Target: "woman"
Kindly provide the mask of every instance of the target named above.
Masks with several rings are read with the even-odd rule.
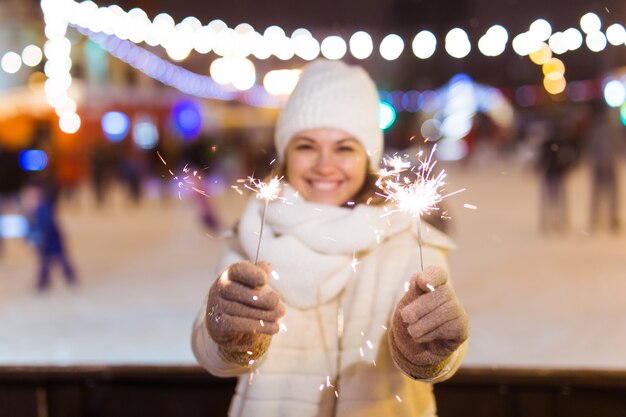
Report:
[[[307,66],[278,121],[275,144],[286,181],[280,199],[268,204],[259,264],[246,261],[255,257],[264,203],[251,198],[240,220],[236,234],[222,262],[219,278],[214,282],[194,326],[192,344],[197,360],[211,373],[218,376],[241,376],[230,408],[230,416],[434,416],[436,412],[431,384],[451,377],[463,357],[468,333],[467,317],[447,279],[446,251],[451,247],[446,235],[426,226],[422,242],[425,270],[421,273],[415,220],[399,213],[389,214],[384,205],[375,203],[375,173],[382,155],[383,137],[378,124],[378,95],[374,84],[364,70],[335,61],[317,61]]]

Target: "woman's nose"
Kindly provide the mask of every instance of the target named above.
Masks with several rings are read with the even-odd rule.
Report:
[[[333,171],[334,167],[334,160],[333,155],[329,152],[321,151],[318,156],[316,161],[315,168],[317,172],[322,173],[328,173]]]

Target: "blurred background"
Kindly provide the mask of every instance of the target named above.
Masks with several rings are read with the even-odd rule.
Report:
[[[437,167],[447,170],[447,191],[466,190],[443,201],[442,212],[428,220],[451,235],[458,247],[451,254],[452,279],[471,317],[472,336],[464,370],[482,370],[482,378],[500,369],[600,372],[626,372],[625,188],[626,110],[626,5],[625,1],[460,0],[453,3],[422,0],[297,2],[282,0],[210,2],[145,0],[110,2],[59,0],[1,0],[0,9],[0,367],[194,366],[189,341],[191,323],[215,273],[215,263],[221,252],[219,237],[233,225],[249,194],[240,179],[267,176],[276,165],[272,141],[275,120],[306,62],[321,57],[362,65],[376,81],[380,95],[380,118],[388,154],[415,156],[418,149],[429,150],[436,144]]]

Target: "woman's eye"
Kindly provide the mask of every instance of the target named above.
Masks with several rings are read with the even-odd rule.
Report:
[[[297,150],[309,150],[313,149],[313,146],[308,144],[299,144],[294,148]]]
[[[350,146],[342,146],[337,149],[341,152],[353,152],[354,150],[354,148]]]

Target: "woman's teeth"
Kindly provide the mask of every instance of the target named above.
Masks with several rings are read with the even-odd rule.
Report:
[[[320,191],[329,191],[334,189],[337,188],[337,187],[339,183],[336,181],[329,182],[327,181],[312,181],[311,183],[313,188]]]

